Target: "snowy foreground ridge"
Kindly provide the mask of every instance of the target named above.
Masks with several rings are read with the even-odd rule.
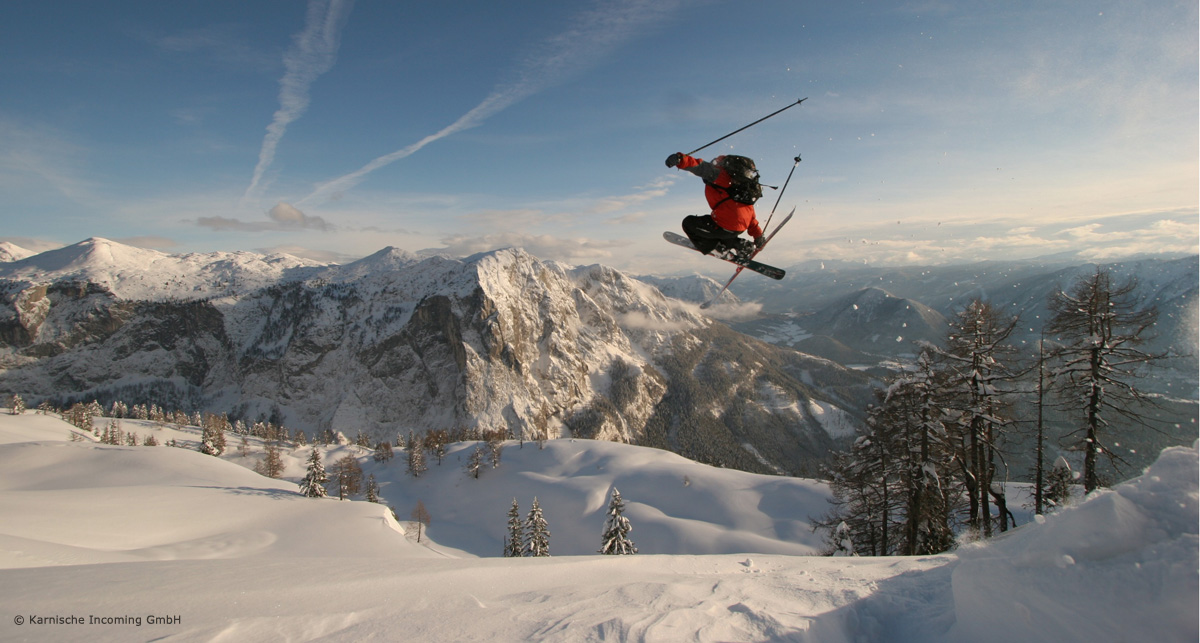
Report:
[[[170,447],[118,447],[67,441],[67,425],[51,417],[29,414],[0,417],[0,640],[63,641],[304,641],[602,641],[1196,641],[1198,632],[1197,449],[1170,447],[1142,476],[988,543],[967,546],[950,555],[919,558],[836,558],[775,554],[568,556],[534,559],[479,558],[438,545],[437,515],[421,545],[378,504],[300,498],[293,480],[271,480],[225,460]],[[642,448],[610,444],[605,467],[620,468],[622,458],[638,458]],[[708,467],[697,465],[687,473],[693,486],[709,484]],[[688,507],[646,500],[664,514],[687,515]],[[554,534],[556,520],[568,534],[570,516],[548,514]],[[571,465],[557,459],[546,464],[547,477]],[[713,523],[695,521],[697,530],[713,530]]]

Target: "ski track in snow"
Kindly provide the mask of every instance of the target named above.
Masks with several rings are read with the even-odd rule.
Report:
[[[429,540],[438,537],[440,506],[421,545],[378,504],[302,498],[296,491],[301,449],[289,456],[288,480],[266,479],[226,459],[168,447],[117,447],[67,441],[69,427],[57,419],[32,413],[0,416],[0,601],[7,609],[0,627],[1,640],[108,641],[307,641],[418,640],[441,641],[1065,641],[1185,641],[1197,638],[1197,448],[1168,448],[1145,475],[999,538],[932,557],[838,558],[768,554],[568,556],[534,559],[479,558]],[[769,506],[789,479],[733,472],[657,458],[639,447],[562,440],[547,445],[543,477],[556,487],[573,483],[599,513],[610,483],[603,470],[625,469],[621,487],[637,540],[640,526],[652,525],[651,510],[681,516],[703,509],[688,505],[689,493],[762,493],[759,504]],[[460,471],[440,481],[464,499],[473,493],[462,484],[507,484],[523,493],[547,489],[524,477],[501,477],[503,468],[525,466],[515,457],[475,481]],[[634,498],[625,483],[665,465],[671,479],[686,471],[691,484],[663,487],[660,497]],[[554,539],[570,533],[564,507],[543,501]],[[706,540],[726,527],[693,519],[681,535]],[[36,619],[127,617],[131,623],[66,625]],[[327,462],[342,453],[357,453],[369,471],[368,451],[331,446]],[[162,435],[195,440],[195,431],[163,428]],[[495,506],[495,521],[474,517],[502,529],[506,503]],[[152,625],[150,616],[179,619]],[[240,438],[230,436],[229,451],[236,451]]]

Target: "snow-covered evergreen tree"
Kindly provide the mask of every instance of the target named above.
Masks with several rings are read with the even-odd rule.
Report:
[[[101,443],[112,445],[121,445],[124,441],[124,435],[120,427],[119,421],[111,418],[103,432],[101,438]]]
[[[407,448],[407,453],[408,473],[414,477],[419,477],[426,472],[427,468],[426,460],[421,438],[410,432]]]
[[[424,445],[430,455],[435,457],[439,466],[441,465],[446,452],[446,448],[449,442],[449,432],[443,429],[431,430],[426,433],[424,440]]]
[[[532,500],[532,506],[525,522],[525,530],[524,555],[531,557],[550,557],[550,549],[549,544],[550,532],[539,503],[536,497]]]
[[[208,455],[219,456],[224,453],[226,446],[225,431],[228,425],[228,420],[223,416],[218,416],[211,414],[205,414],[200,420],[202,431],[200,451]]]
[[[388,462],[394,457],[392,446],[386,441],[379,441],[376,446],[373,457],[374,461],[384,463]]]
[[[11,415],[20,415],[25,411],[26,407],[25,403],[19,394],[13,394],[10,400],[9,406]]]
[[[619,555],[636,554],[638,550],[628,536],[632,528],[628,519],[623,516],[624,502],[618,490],[614,486],[607,512],[607,517],[602,534],[602,544],[599,554]]]
[[[846,522],[842,522],[833,528],[829,535],[830,549],[830,555],[835,556],[855,556],[854,544],[851,535],[851,530],[849,526]]]
[[[946,411],[958,417],[947,426],[957,441],[955,459],[959,464],[968,502],[968,527],[988,538],[994,531],[989,504],[996,504],[1000,531],[1007,531],[1009,524],[1004,485],[992,484],[999,477],[1003,480],[1005,467],[1001,451],[1007,429],[1013,423],[1007,415],[1005,396],[1016,376],[1004,360],[1016,350],[1008,341],[1016,328],[1017,319],[979,299],[974,299],[951,320],[946,349],[938,352],[942,362],[943,385],[947,394]]]
[[[380,499],[378,494],[379,490],[378,484],[373,474],[369,474],[366,485],[365,498],[367,502],[379,503]]]
[[[482,467],[484,452],[482,445],[475,447],[469,455],[466,467],[467,474],[474,478],[478,479]]]
[[[328,481],[328,477],[324,468],[319,451],[315,448],[313,448],[309,460],[306,474],[299,484],[301,494],[308,497],[318,498],[327,496],[325,485]]]
[[[503,442],[505,435],[504,431],[498,430],[490,431],[485,434],[485,438],[487,446],[487,452],[489,456],[492,468],[496,468],[500,465],[503,446]]]
[[[1075,480],[1075,474],[1064,457],[1058,456],[1047,478],[1044,500],[1047,508],[1057,509],[1069,504],[1071,496],[1071,486]]]
[[[518,502],[514,497],[512,505],[508,514],[508,532],[505,540],[504,553],[504,557],[521,557],[523,552],[524,524],[521,519]]]

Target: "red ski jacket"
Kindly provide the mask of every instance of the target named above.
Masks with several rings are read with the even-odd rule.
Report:
[[[737,202],[729,198],[722,188],[730,186],[731,177],[719,164],[722,157],[717,157],[712,163],[687,155],[682,155],[682,159],[676,167],[693,173],[705,181],[705,197],[712,211],[713,220],[721,227],[732,232],[748,232],[750,236],[756,239],[762,236],[763,232],[757,220],[754,206]]]

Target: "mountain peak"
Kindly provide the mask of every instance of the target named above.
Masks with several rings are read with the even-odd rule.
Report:
[[[107,270],[120,266],[144,264],[166,255],[161,252],[133,247],[99,237],[92,237],[74,244],[29,256],[17,262],[14,271],[1,276],[58,278],[69,276],[88,278],[93,270]]]
[[[6,241],[0,241],[0,262],[11,262],[21,260],[37,253]]]

